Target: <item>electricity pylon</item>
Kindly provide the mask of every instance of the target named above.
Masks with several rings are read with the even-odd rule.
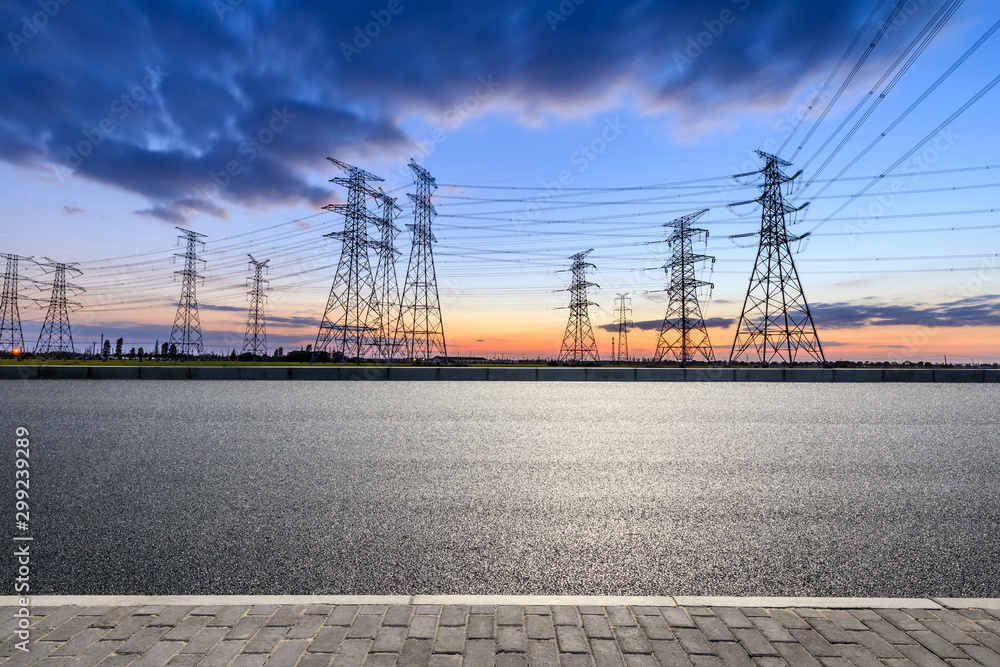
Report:
[[[619,293],[616,299],[617,305],[616,309],[618,334],[618,345],[616,357],[615,361],[620,361],[623,359],[627,362],[629,358],[628,339],[628,328],[632,323],[630,317],[632,309],[626,306],[626,301],[631,301],[627,293]]]
[[[20,296],[18,281],[23,278],[19,273],[18,261],[32,261],[31,257],[22,257],[15,254],[0,254],[6,261],[6,267],[3,284],[3,290],[0,296],[0,352],[14,353],[15,350],[23,352],[25,348],[19,312],[19,302]]]
[[[572,282],[568,290],[571,294],[570,313],[558,360],[578,364],[590,361],[596,363],[600,362],[597,346],[590,321],[588,307],[597,304],[587,299],[587,287],[600,287],[595,283],[588,282],[586,276],[588,267],[597,268],[584,259],[593,249],[569,256],[573,263],[569,269],[572,273]]]
[[[715,257],[693,253],[694,240],[707,241],[708,230],[689,227],[692,223],[706,213],[708,208],[698,212],[680,217],[663,225],[674,229],[666,240],[672,251],[671,260],[662,266],[669,279],[667,289],[668,305],[658,340],[654,363],[661,363],[669,354],[684,367],[698,355],[702,356],[706,362],[714,363],[715,359],[704,320],[697,290],[706,286],[710,289],[714,287],[713,283],[697,279],[698,264],[710,260],[714,265]]]
[[[66,273],[82,275],[81,271],[73,264],[55,262],[46,257],[46,262],[38,264],[46,273],[53,272],[50,299],[38,301],[42,303],[48,303],[48,310],[34,352],[38,354],[66,353],[75,354],[69,319],[69,310],[82,308],[81,304],[67,299],[67,291],[77,294],[85,291],[83,288],[66,282]]]
[[[260,356],[267,356],[267,346],[264,307],[267,289],[264,285],[269,282],[262,277],[270,260],[258,261],[249,254],[250,266],[253,270],[253,277],[247,280],[252,281],[248,294],[250,301],[243,352],[252,354],[255,360]]]
[[[363,358],[379,355],[379,342],[373,322],[378,320],[375,287],[369,259],[369,249],[373,244],[367,233],[368,224],[376,221],[365,205],[368,197],[379,198],[383,195],[368,183],[385,180],[364,170],[328,156],[331,162],[345,171],[347,177],[336,177],[329,181],[348,187],[347,203],[326,205],[323,209],[343,212],[345,219],[343,231],[330,233],[324,237],[342,240],[341,255],[313,350],[313,358],[330,347],[341,353],[341,364],[354,357],[359,363]]]
[[[436,240],[430,227],[436,212],[430,198],[437,185],[430,173],[411,159],[408,166],[414,173],[416,190],[415,194],[408,193],[414,208],[414,223],[406,225],[412,234],[412,245],[400,308],[400,332],[409,357],[431,359],[436,350],[447,360],[446,340],[444,333],[432,248]]]
[[[184,254],[175,254],[175,256],[184,258],[184,270],[174,272],[182,277],[181,293],[169,340],[170,344],[176,346],[177,353],[181,355],[203,355],[203,343],[196,294],[197,280],[204,278],[197,271],[197,263],[206,261],[198,257],[197,244],[205,244],[198,238],[206,235],[176,227],[183,233],[178,238],[186,241],[186,250]]]
[[[380,239],[375,246],[378,259],[375,275],[375,297],[377,304],[374,326],[383,357],[390,365],[400,344],[398,333],[400,314],[400,298],[396,262],[401,253],[395,246],[395,240],[401,230],[394,222],[397,213],[400,209],[395,198],[383,194],[380,199],[382,210],[382,218],[376,223],[380,232]]]
[[[792,164],[773,155],[758,150],[757,154],[766,162],[760,171],[739,175],[735,178],[763,173],[762,193],[759,198],[733,205],[759,203],[762,207],[759,248],[741,314],[730,358],[731,363],[745,354],[762,363],[785,362],[792,365],[800,351],[818,362],[824,362],[825,358],[789,247],[789,242],[799,240],[808,235],[796,236],[788,234],[784,215],[803,209],[807,204],[797,208],[784,202],[781,186],[792,181],[800,175],[801,171],[789,177],[780,170]]]

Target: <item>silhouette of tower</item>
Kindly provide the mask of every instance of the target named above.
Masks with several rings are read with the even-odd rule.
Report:
[[[400,330],[409,357],[431,359],[436,351],[447,360],[446,342],[443,327],[432,248],[436,240],[430,227],[436,211],[431,201],[431,195],[437,184],[431,174],[411,159],[409,165],[415,176],[416,194],[407,193],[413,203],[414,213],[414,223],[406,225],[412,234],[411,252],[401,301]]]
[[[667,239],[672,252],[671,260],[662,266],[670,279],[667,287],[668,305],[658,341],[654,361],[660,364],[669,354],[684,367],[699,354],[709,363],[715,362],[698,295],[698,288],[707,286],[711,290],[713,283],[697,279],[697,269],[701,263],[710,260],[714,263],[714,257],[693,253],[695,239],[707,241],[709,231],[690,227],[691,223],[701,217],[708,209],[699,212],[680,217],[663,225],[674,230]]]
[[[262,277],[270,260],[258,261],[248,254],[253,274],[250,292],[248,294],[250,301],[243,351],[245,353],[251,353],[256,360],[259,356],[267,356],[267,347],[264,308],[263,308],[266,297],[265,293],[267,280]]]
[[[19,261],[31,261],[31,257],[21,257],[15,254],[0,254],[6,261],[6,267],[3,284],[3,290],[0,296],[0,352],[13,353],[14,350],[25,351],[24,343],[19,311],[19,304],[20,294],[18,284],[20,277],[19,272]]]
[[[81,287],[66,283],[66,272],[80,276],[82,272],[74,264],[60,263],[45,257],[46,262],[38,265],[47,273],[53,271],[53,279],[51,285],[51,294],[49,300],[39,300],[43,303],[48,302],[48,309],[34,352],[40,354],[75,353],[69,319],[69,308],[78,309],[82,307],[79,303],[67,300],[67,292],[77,293],[85,291]]]
[[[789,235],[786,228],[785,215],[803,209],[807,204],[797,208],[784,202],[781,186],[792,181],[800,175],[801,171],[790,177],[781,172],[781,167],[788,167],[790,163],[758,149],[757,153],[766,163],[760,171],[739,175],[735,178],[763,173],[762,195],[757,199],[737,204],[758,203],[763,207],[759,247],[731,353],[730,362],[738,360],[744,355],[762,363],[785,362],[792,365],[800,351],[818,362],[826,361],[789,247],[789,242],[806,237]]]
[[[206,261],[198,257],[197,244],[205,245],[199,238],[206,235],[178,227],[182,234],[178,238],[186,241],[186,253],[174,255],[184,259],[184,270],[174,272],[182,277],[181,293],[169,340],[170,345],[175,346],[179,355],[200,355],[204,354],[196,294],[197,281],[203,278],[197,271],[197,263]]]
[[[382,217],[377,223],[380,233],[380,238],[376,245],[378,259],[375,275],[375,298],[377,306],[373,311],[374,319],[373,326],[375,330],[383,358],[390,364],[400,345],[398,334],[400,315],[400,298],[396,262],[401,253],[395,246],[395,240],[401,230],[394,222],[397,213],[400,209],[395,198],[383,194],[380,199],[382,210]]]
[[[593,264],[586,262],[585,258],[593,249],[589,250],[568,257],[574,262],[571,266],[572,280],[570,287],[566,290],[571,292],[570,313],[558,360],[564,362],[579,364],[589,362],[600,363],[597,347],[589,317],[588,306],[598,304],[588,301],[586,288],[599,285],[587,281],[586,277],[587,267],[596,268]]]
[[[360,359],[380,354],[378,332],[372,323],[377,321],[377,302],[368,251],[373,244],[367,233],[367,225],[377,220],[367,211],[367,197],[379,198],[383,195],[367,183],[383,179],[359,168],[328,156],[331,162],[345,171],[348,176],[332,178],[331,182],[346,186],[349,190],[346,204],[333,204],[325,206],[325,210],[340,211],[345,215],[344,231],[326,234],[325,237],[340,239],[342,243],[340,258],[313,352],[313,358],[330,347],[341,353],[341,364],[351,358]]]
[[[626,302],[631,302],[627,293],[619,293],[616,299],[618,304],[616,310],[617,317],[618,345],[616,357],[615,361],[629,360],[628,336],[628,328],[632,323],[630,318],[631,312],[631,308],[627,307]]]

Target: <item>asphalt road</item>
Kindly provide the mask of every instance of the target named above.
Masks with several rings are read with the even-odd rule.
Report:
[[[662,594],[914,596],[1000,596],[1000,385],[764,384],[395,383],[72,381],[0,381],[3,486],[8,518],[0,522],[0,540],[9,545],[13,526],[14,427],[26,426],[31,432],[31,581],[33,594],[332,593]],[[13,559],[4,558],[4,593],[12,593]]]

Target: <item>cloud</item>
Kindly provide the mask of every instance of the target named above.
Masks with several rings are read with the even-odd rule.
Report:
[[[633,330],[650,331],[659,331],[662,327],[663,323],[663,319],[633,322],[630,328]],[[737,320],[730,318],[713,317],[704,319],[706,326],[712,328],[726,328],[735,324]],[[618,332],[618,323],[598,325],[598,328],[611,332]]]
[[[71,215],[76,214],[80,214],[85,213],[83,209],[77,206],[73,205],[64,205],[64,210],[66,214]]]
[[[818,329],[855,328],[865,326],[937,326],[941,327],[1000,326],[1000,295],[982,295],[961,300],[935,304],[923,304],[905,305],[894,303],[880,303],[870,300],[857,304],[843,302],[831,303],[818,303],[812,305],[813,319]]]
[[[318,327],[320,322],[318,318],[311,316],[298,316],[288,317],[268,315],[265,311],[265,322],[267,326],[276,325],[299,326]],[[231,312],[245,314],[248,312],[248,307],[206,304],[202,303],[198,307],[203,310],[208,310],[226,312]]]
[[[472,113],[510,112],[527,124],[553,117],[588,117],[633,105],[635,112],[678,115],[678,127],[699,119],[698,132],[730,132],[727,118],[749,109],[774,113],[790,91],[797,100],[813,74],[825,71],[868,12],[858,3],[771,3],[721,0],[693,3],[584,3],[556,24],[545,13],[560,10],[555,1],[475,3],[407,3],[348,63],[343,49],[372,18],[372,4],[359,1],[298,0],[241,3],[221,18],[211,2],[119,0],[112,11],[96,0],[73,0],[16,52],[1,48],[0,161],[45,169],[69,164],[75,176],[138,194],[149,203],[136,213],[171,224],[183,224],[198,213],[225,219],[229,206],[319,206],[330,201],[328,154],[349,160],[390,159],[415,148],[411,118],[445,119],[457,103],[473,98],[484,76],[498,85]],[[25,1],[0,5],[0,25],[15,26],[37,6]],[[674,57],[710,38],[682,68]],[[734,19],[720,24],[725,11]]]

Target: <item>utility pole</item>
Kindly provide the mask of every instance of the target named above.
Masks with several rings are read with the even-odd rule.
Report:
[[[586,276],[588,267],[597,268],[584,259],[593,249],[569,256],[573,262],[571,266],[572,280],[570,287],[566,290],[571,292],[570,313],[560,351],[558,361],[580,364],[590,361],[600,364],[600,360],[589,316],[589,305],[598,305],[587,299],[587,287],[600,287],[595,283],[588,282]]]
[[[197,272],[198,262],[206,262],[197,253],[198,244],[204,245],[204,241],[200,240],[203,234],[177,227],[183,233],[177,238],[185,240],[186,250],[184,254],[175,254],[175,257],[182,257],[184,261],[184,269],[175,273],[183,278],[180,298],[169,340],[175,346],[178,353],[182,355],[200,355],[204,353],[196,293],[197,280],[204,278]]]
[[[268,268],[269,259],[262,262],[256,260],[248,253],[250,267],[253,271],[253,277],[247,280],[252,281],[251,290],[248,294],[250,301],[243,352],[252,354],[255,361],[260,356],[267,356],[267,346],[264,310],[263,306],[266,299],[265,291],[268,291],[264,284],[270,282],[263,278],[263,274]]]
[[[342,212],[345,216],[344,231],[331,233],[324,236],[341,240],[341,255],[313,350],[313,359],[330,346],[340,352],[342,365],[352,356],[359,364],[364,357],[379,355],[379,343],[373,323],[379,321],[378,305],[368,251],[373,244],[367,233],[368,224],[376,221],[367,209],[367,197],[380,198],[383,194],[368,184],[385,180],[364,170],[328,156],[328,160],[345,171],[347,177],[335,177],[330,181],[348,187],[348,203],[327,205],[323,209]]]
[[[38,265],[47,273],[53,272],[53,279],[51,285],[51,294],[49,300],[39,300],[40,303],[48,303],[48,310],[34,352],[38,354],[66,353],[75,354],[69,319],[69,310],[82,308],[81,304],[67,299],[67,291],[74,294],[85,292],[84,288],[66,283],[66,274],[83,275],[75,264],[59,263],[45,257],[46,262]]]
[[[401,302],[400,326],[404,344],[410,358],[430,359],[436,349],[447,360],[447,352],[432,250],[435,239],[431,227],[436,211],[431,201],[431,195],[437,187],[436,181],[429,172],[411,159],[408,166],[414,173],[416,190],[415,194],[408,193],[414,208],[414,223],[406,225],[412,234],[411,252]]]
[[[393,221],[400,210],[395,198],[382,194],[379,200],[382,208],[382,217],[376,223],[380,232],[380,239],[376,245],[378,259],[375,275],[375,296],[377,303],[375,329],[383,357],[390,366],[400,344],[399,336],[400,298],[396,262],[401,253],[395,246],[395,240],[401,230]]]
[[[618,337],[618,343],[617,352],[614,356],[616,361],[624,358],[627,363],[629,359],[628,338],[628,328],[632,323],[630,317],[632,309],[626,306],[626,301],[630,303],[630,299],[627,293],[619,293],[616,299],[617,305],[616,311],[617,315]]]
[[[729,361],[738,361],[743,354],[762,363],[783,362],[793,365],[801,351],[817,362],[826,361],[788,244],[806,237],[789,235],[784,215],[802,210],[808,203],[796,208],[784,201],[781,187],[799,176],[801,171],[789,177],[780,170],[792,164],[773,155],[758,150],[757,154],[766,162],[760,171],[737,175],[734,179],[763,173],[762,195],[756,199],[732,205],[759,203],[762,208],[759,247]]]
[[[18,285],[19,279],[26,279],[19,274],[19,261],[33,261],[31,257],[22,257],[15,254],[0,254],[6,261],[6,268],[4,276],[2,295],[0,293],[0,351],[15,354],[25,351],[22,328],[19,313],[19,306],[20,294]]]
[[[704,320],[697,290],[702,287],[714,288],[713,283],[698,279],[697,274],[700,263],[710,260],[714,265],[715,257],[694,253],[694,240],[707,241],[708,231],[704,229],[692,228],[691,224],[706,213],[708,208],[694,213],[680,217],[663,225],[674,230],[666,240],[672,251],[671,260],[662,266],[669,279],[666,291],[668,295],[668,305],[658,340],[654,363],[662,363],[666,357],[671,356],[684,367],[698,355],[702,356],[707,363],[714,363],[715,359]]]

